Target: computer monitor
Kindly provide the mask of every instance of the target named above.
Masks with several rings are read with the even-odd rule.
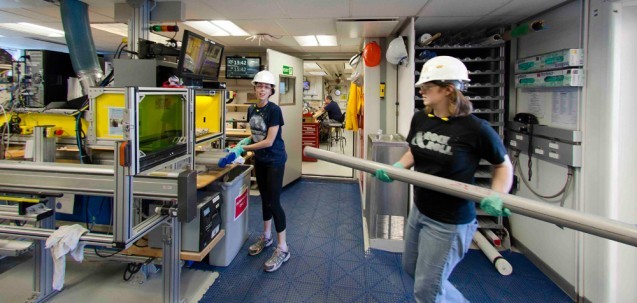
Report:
[[[188,78],[214,80],[218,80],[221,62],[224,46],[185,29],[183,37],[178,66],[178,72],[181,77]]]

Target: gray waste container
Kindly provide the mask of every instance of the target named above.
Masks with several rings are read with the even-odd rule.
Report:
[[[232,261],[243,245],[248,238],[249,234],[248,229],[248,209],[250,181],[250,172],[253,167],[249,165],[238,165],[233,168],[220,179],[209,186],[207,189],[220,192],[222,197],[221,212],[221,225],[225,232],[224,238],[213,248],[209,254],[209,264],[216,266],[228,266]]]

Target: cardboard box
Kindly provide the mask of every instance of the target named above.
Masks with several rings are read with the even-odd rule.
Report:
[[[575,86],[580,87],[584,85],[585,81],[585,77],[583,69],[565,69],[563,70],[550,71],[537,73],[521,74],[516,75],[516,80],[515,87],[554,87]]]
[[[556,69],[568,67],[576,67],[583,66],[584,61],[583,50],[581,49],[566,49],[562,50],[526,58],[516,60],[515,71],[517,73],[521,73],[544,70]]]

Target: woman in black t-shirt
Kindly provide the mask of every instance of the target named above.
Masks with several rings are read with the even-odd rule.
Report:
[[[472,105],[461,93],[465,82],[469,81],[467,69],[461,61],[453,57],[439,56],[424,63],[418,83],[426,110],[414,113],[407,139],[410,148],[394,166],[401,168],[414,167],[415,171],[472,184],[480,159],[486,159],[493,165],[492,190],[507,193],[511,186],[513,170],[507,154],[499,136],[487,122],[472,115]],[[419,187],[414,187],[414,205],[411,209],[405,233],[405,247],[403,257],[403,266],[406,272],[415,278],[414,292],[417,302],[465,302],[466,298],[447,280],[455,266],[461,261],[469,247],[477,227],[475,202]],[[498,216],[510,214],[509,210],[503,207],[503,201],[494,194],[482,200],[480,205],[487,213]],[[376,178],[386,182],[392,181],[383,169],[376,171]]]
[[[254,76],[253,83],[259,102],[248,109],[248,119],[250,124],[251,136],[240,141],[233,151],[240,154],[244,151],[254,151],[256,179],[261,197],[264,226],[264,232],[256,242],[249,247],[249,255],[259,255],[264,249],[272,245],[274,241],[271,230],[273,220],[277,234],[277,247],[272,256],[264,263],[264,270],[270,272],[276,271],[281,265],[289,259],[290,255],[286,240],[286,216],[280,202],[285,166],[287,156],[282,138],[283,115],[279,106],[269,101],[269,97],[273,95],[276,82],[273,74],[268,71],[261,71]]]

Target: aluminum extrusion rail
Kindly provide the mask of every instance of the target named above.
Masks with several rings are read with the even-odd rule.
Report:
[[[113,168],[109,166],[95,165],[60,164],[52,163],[47,164],[28,162],[0,161],[0,191],[5,190],[13,192],[20,192],[34,194],[39,192],[56,193],[68,193],[104,196],[113,196],[115,192],[115,178]],[[133,179],[134,197],[165,200],[178,199],[178,177],[136,176]]]
[[[0,225],[0,234],[5,235],[17,236],[37,240],[41,240],[46,241],[49,236],[55,231],[51,230],[48,230],[40,228],[36,228],[21,226],[12,226]],[[79,241],[85,242],[90,245],[103,246],[114,246],[113,236],[110,236],[99,234],[88,233],[81,236]]]
[[[344,155],[307,146],[304,150],[305,155],[311,157],[352,168],[374,174],[377,169],[384,169],[391,178],[425,188],[451,195],[475,201],[479,201],[483,198],[492,194],[498,194],[504,202],[505,206],[515,213],[555,224],[633,246],[637,246],[637,228],[632,225],[619,221],[595,215],[580,212],[547,204],[518,196],[496,192],[486,188],[434,176],[405,169],[401,169],[388,165]]]

